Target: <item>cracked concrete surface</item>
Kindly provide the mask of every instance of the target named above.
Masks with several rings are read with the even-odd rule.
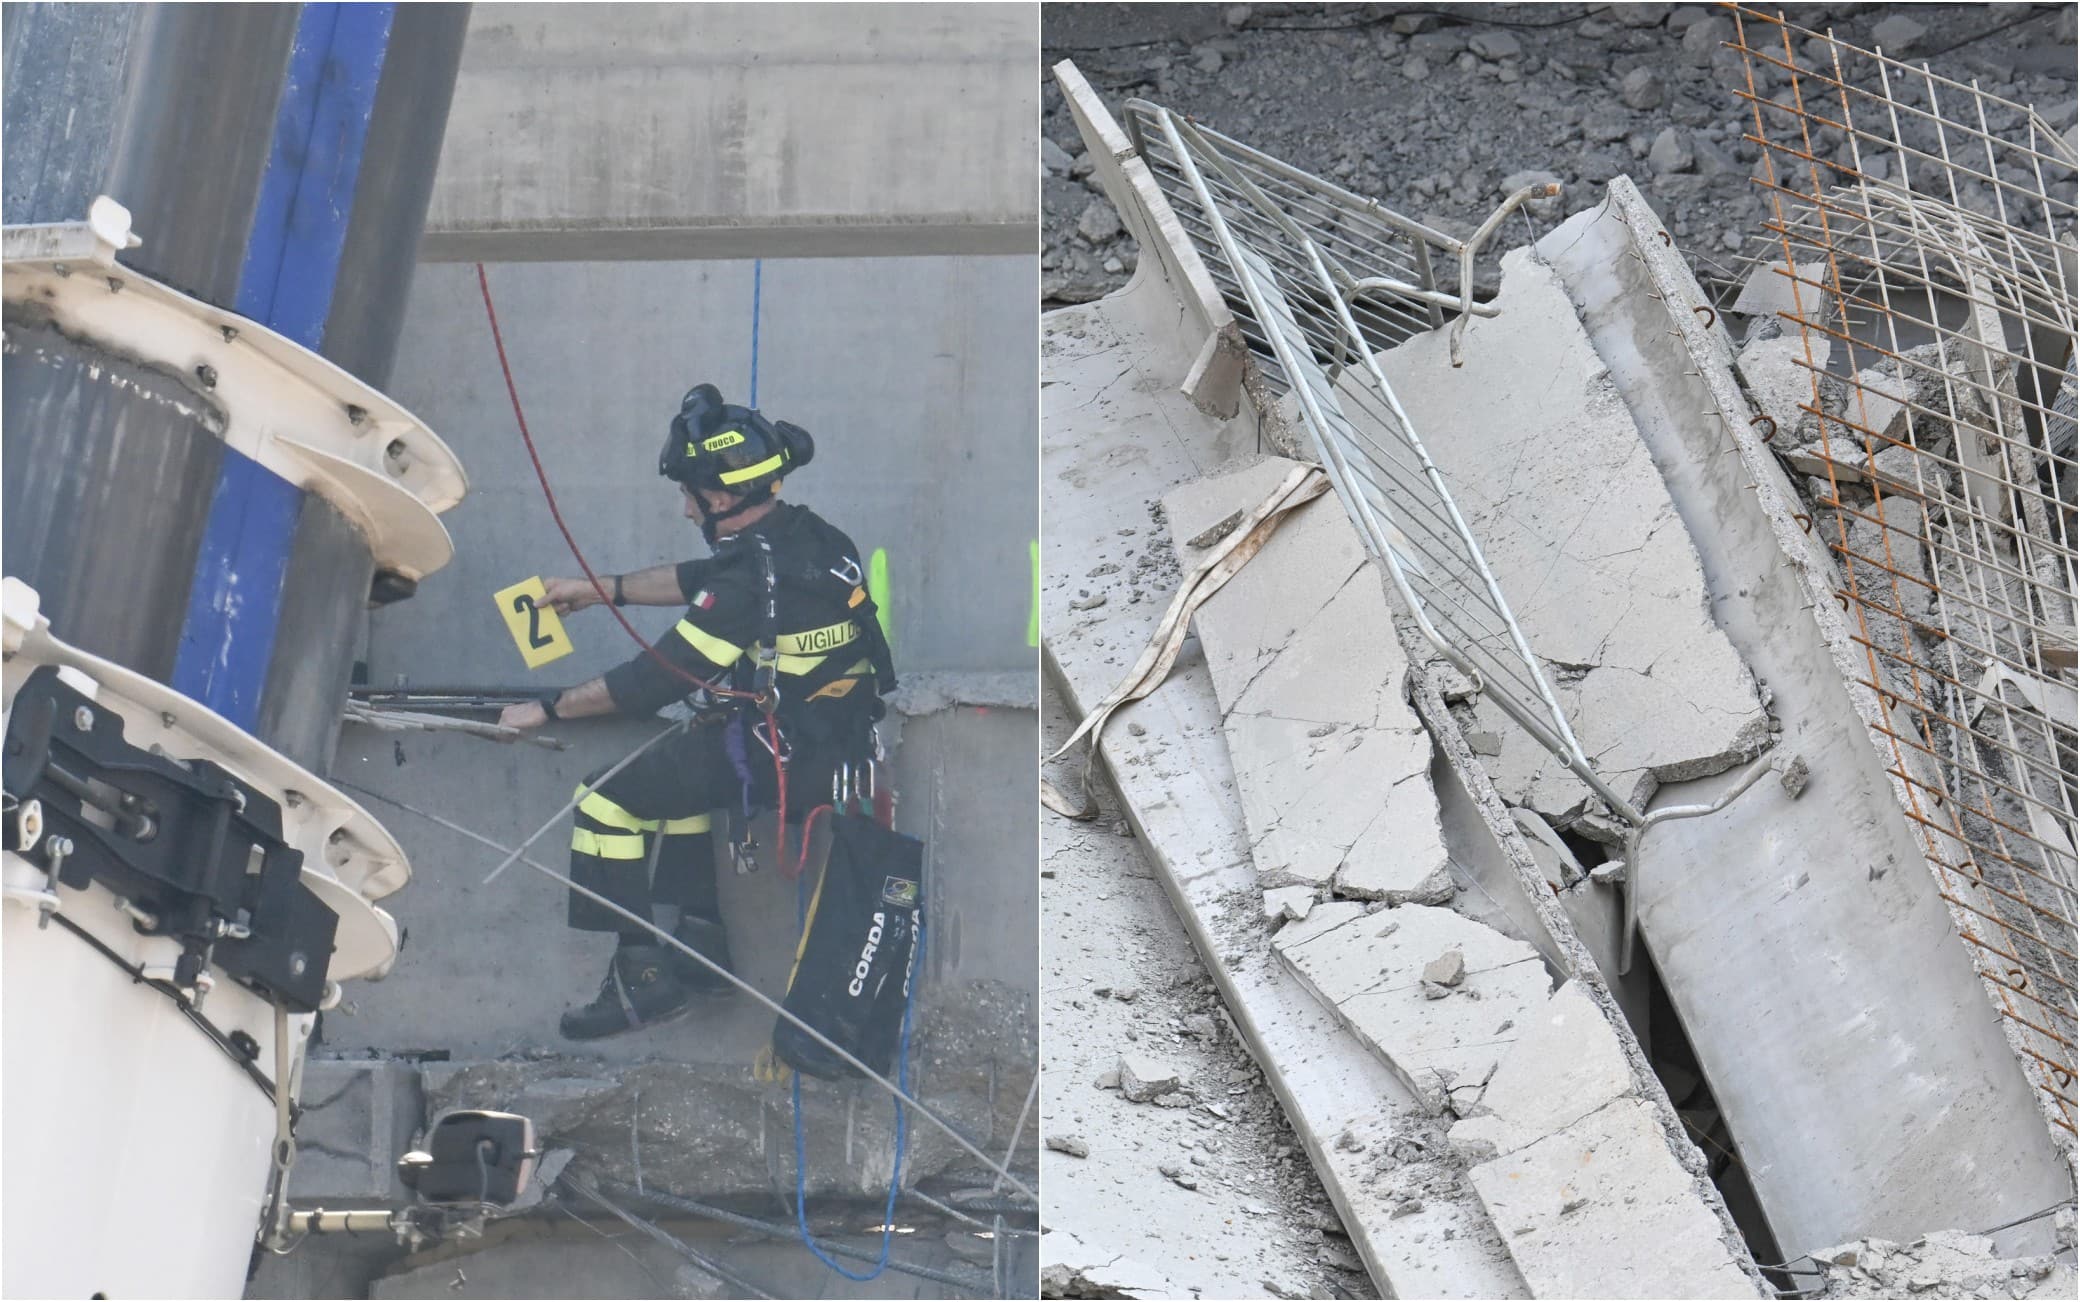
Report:
[[[1383,369],[1448,482],[1535,653],[1543,659],[1563,709],[1594,766],[1618,792],[1643,802],[1660,783],[1710,775],[1755,755],[1767,739],[1768,720],[1747,667],[1712,619],[1698,556],[1622,398],[1553,270],[1521,247],[1504,254],[1499,318],[1476,318],[1467,334],[1464,368],[1450,366],[1443,332],[1423,334],[1380,356]],[[1479,703],[1479,729],[1500,736],[1500,753],[1484,763],[1506,800],[1564,820],[1578,812],[1591,795],[1585,787],[1490,703]]]
[[[1470,1176],[1536,1296],[1559,1298],[1754,1298],[1758,1292],[1720,1242],[1721,1225],[1695,1193],[1690,1179],[1668,1154],[1664,1137],[1643,1100],[1618,1099],[1556,1134],[1473,1169]]]
[[[1160,691],[1121,710],[1099,746],[1129,816],[1180,918],[1342,1219],[1353,1248],[1381,1288],[1402,1296],[1522,1297],[1525,1285],[1442,1135],[1391,1070],[1357,1042],[1274,955],[1224,732],[1224,712],[1196,643],[1188,643],[1170,680]],[[1223,427],[1176,388],[1204,339],[1181,328],[1175,291],[1147,259],[1138,285],[1110,299],[1043,317],[1043,471],[1052,504],[1043,544],[1042,595],[1047,657],[1073,707],[1099,700],[1140,653],[1177,578],[1176,552],[1160,499],[1174,487],[1247,455],[1258,442],[1251,413]],[[1137,374],[1094,402],[1087,396],[1114,379],[1124,356]],[[1162,1195],[1160,1175],[1147,1175],[1144,1188]],[[1162,1260],[1154,1249],[1129,1258]]]
[[[1288,925],[1272,940],[1273,948],[1320,1000],[1364,1043],[1390,1065],[1433,1115],[1469,1112],[1528,1017],[1543,1006],[1552,981],[1534,948],[1447,909],[1410,905],[1373,913],[1354,901],[1317,906],[1304,921]],[[1425,977],[1425,966],[1454,951],[1464,960],[1464,977],[1442,997]]]
[[[1474,1165],[1469,1175],[1528,1280],[1541,1297],[1754,1297],[1757,1293],[1722,1241],[1723,1229],[1663,1140],[1611,1026],[1577,983],[1569,982],[1519,1024],[1519,1035],[1481,1096],[1477,1115],[1452,1126],[1449,1142]]]
[[[1194,621],[1218,698],[1260,882],[1267,890],[1303,886],[1370,901],[1444,903],[1454,891],[1430,778],[1431,740],[1401,692],[1406,664],[1378,576],[1337,502],[1326,497],[1297,510],[1248,565],[1201,607]],[[1210,526],[1261,500],[1296,464],[1275,456],[1178,487],[1163,497],[1172,537],[1181,552]]]

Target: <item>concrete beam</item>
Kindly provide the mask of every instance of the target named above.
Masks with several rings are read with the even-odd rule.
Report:
[[[1933,1230],[1996,1224],[2072,1198],[2071,1167],[2046,1130],[2031,1086],[2007,1044],[1893,791],[1893,753],[1878,730],[1897,727],[1867,687],[1868,658],[1830,596],[1840,581],[1827,551],[1798,524],[1791,486],[1762,438],[1735,372],[1731,340],[1689,310],[1706,299],[1685,264],[1650,235],[1662,225],[1628,180],[1618,180],[1606,209],[1576,215],[1540,245],[1554,260],[1697,549],[1714,623],[1769,687],[1786,746],[1807,760],[1812,784],[1798,801],[1767,781],[1714,817],[1659,825],[1642,846],[1639,927],[1719,1101],[1774,1234],[1789,1257],[1866,1234],[1906,1241]],[[2003,1247],[2040,1251],[2051,1231],[2041,1220],[2004,1233]],[[1720,778],[1666,788],[1658,798],[1676,804],[1711,800]]]
[[[481,4],[473,12],[420,256],[433,261],[599,260],[1037,253],[1037,25],[1030,9],[1009,5],[906,5]]]

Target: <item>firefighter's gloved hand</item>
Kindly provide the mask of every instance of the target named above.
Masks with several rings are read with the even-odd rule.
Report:
[[[561,616],[601,604],[599,593],[590,580],[582,578],[545,578],[543,582],[545,602]],[[603,581],[611,592],[612,580],[603,577]]]
[[[526,730],[537,728],[549,721],[546,712],[541,702],[529,701],[506,706],[500,715],[499,724],[504,727]]]

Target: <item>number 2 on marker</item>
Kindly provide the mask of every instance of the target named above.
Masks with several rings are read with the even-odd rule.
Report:
[[[496,593],[494,598],[519,650],[529,669],[538,668],[571,652],[573,645],[555,612],[541,604],[545,599],[545,587],[540,577],[533,577]]]

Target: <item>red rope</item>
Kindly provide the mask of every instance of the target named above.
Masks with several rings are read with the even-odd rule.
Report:
[[[798,879],[806,869],[806,863],[811,845],[811,837],[816,819],[825,813],[834,813],[835,805],[825,804],[813,808],[805,819],[801,845],[796,864],[790,873],[782,863],[782,874],[789,880]]]
[[[784,873],[786,861],[786,831],[787,787],[785,766],[781,758],[781,741],[778,731],[776,714],[766,714],[766,723],[774,761],[777,794],[776,845],[776,864]],[[806,827],[803,842],[806,853]]]
[[[520,433],[554,521],[585,576],[592,584],[601,604],[610,611],[632,639],[654,660],[676,676],[719,697],[757,700],[757,693],[726,688],[702,679],[667,659],[641,635],[609,598],[602,582],[587,561],[564,520],[529,431],[505,350],[483,263],[476,263],[476,270],[499,362]],[[784,843],[784,822],[781,834]]]

